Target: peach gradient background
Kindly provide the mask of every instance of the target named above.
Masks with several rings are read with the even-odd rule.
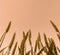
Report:
[[[48,36],[55,36],[53,38],[55,39],[56,43],[58,42],[57,46],[59,44],[58,40],[56,36],[56,33],[50,23],[50,20],[53,20],[60,29],[60,0],[0,0],[0,37],[5,30],[10,20],[12,23],[9,33],[6,35],[6,39],[3,41],[5,41],[4,45],[9,44],[9,40],[10,41],[12,36],[15,31],[16,33],[16,41],[22,42],[21,41],[22,37],[22,31],[23,31],[27,32],[30,28],[32,32],[32,40],[34,43],[35,39],[36,41],[37,33],[40,32],[43,40],[43,35],[44,31],[47,35]]]

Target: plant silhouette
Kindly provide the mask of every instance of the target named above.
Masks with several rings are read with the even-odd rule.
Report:
[[[41,39],[40,33],[38,32],[38,36],[36,40],[35,45],[34,47],[32,45],[31,37],[33,37],[31,36],[31,30],[28,31],[27,33],[23,32],[23,38],[22,41],[21,41],[20,46],[18,45],[18,42],[17,42],[14,44],[14,41],[15,41],[15,35],[16,35],[16,33],[14,33],[12,38],[9,44],[7,47],[4,47],[0,50],[1,55],[10,55],[11,48],[12,49],[12,52],[11,55],[15,55],[15,52],[16,52],[16,48],[18,48],[18,55],[44,55],[45,52],[45,55],[59,55],[60,52],[60,50],[58,46],[56,46],[56,43],[54,42],[54,39],[49,37],[48,39],[45,33],[43,35],[44,36],[44,42],[45,42],[45,45],[43,45],[43,42],[41,41],[42,39]],[[2,36],[0,37],[0,49],[3,43],[7,33],[8,33],[9,30],[11,25],[11,21],[9,22],[8,26]],[[59,29],[57,27],[54,23],[53,21],[50,20],[50,22],[57,33],[57,36],[60,42],[60,32]],[[26,50],[25,46],[27,46],[25,44],[26,43],[27,39],[29,40],[29,44],[30,44],[30,50],[29,51],[25,52]],[[5,53],[3,52],[5,49],[8,48],[7,52]],[[13,49],[12,49],[12,46],[14,45]],[[38,49],[38,50],[37,50]],[[37,52],[38,51],[38,52]]]

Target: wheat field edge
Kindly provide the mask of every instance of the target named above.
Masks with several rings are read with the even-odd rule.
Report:
[[[60,51],[59,47],[57,46],[56,45],[56,44],[53,38],[50,38],[49,36],[49,39],[45,33],[43,33],[45,45],[43,45],[42,41],[40,40],[42,40],[39,32],[38,31],[38,36],[35,42],[35,46],[33,47],[31,39],[32,35],[31,37],[31,31],[30,29],[27,33],[23,32],[23,38],[20,44],[20,47],[18,44],[18,42],[17,42],[14,44],[15,39],[16,35],[16,33],[14,33],[12,38],[8,46],[6,47],[3,47],[0,51],[0,55],[17,55],[14,53],[16,52],[16,48],[18,48],[18,55],[45,55],[43,54],[48,55],[59,55]],[[6,36],[6,34],[8,34],[11,24],[11,21],[10,21],[5,31],[0,38],[0,48],[1,48],[3,43]],[[60,43],[60,32],[56,25],[55,25],[53,21],[50,20],[50,22],[54,29],[57,33],[56,34],[58,38],[58,39]],[[30,49],[27,53],[26,51],[25,45],[26,47],[26,45],[25,44],[27,39],[29,40]],[[7,48],[8,48],[7,52],[5,53],[4,54],[4,50]],[[10,54],[10,52],[12,49],[12,53]],[[12,46],[14,45],[14,47]],[[13,47],[13,50],[12,48]]]

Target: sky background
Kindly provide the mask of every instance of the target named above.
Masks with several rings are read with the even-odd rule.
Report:
[[[49,36],[54,36],[51,38],[54,38],[57,44],[58,43],[59,44],[58,40],[56,36],[56,32],[55,31],[50,23],[50,19],[51,20],[58,26],[59,29],[60,27],[60,0],[0,0],[0,37],[5,30],[10,20],[12,23],[9,33],[6,35],[6,37],[4,45],[9,44],[9,40],[10,41],[12,37],[14,32],[16,32],[16,41],[19,41],[20,44],[22,37],[22,33],[23,31],[27,32],[30,28],[32,32],[32,41],[34,42],[35,41],[39,31],[42,37],[43,40],[43,33],[46,33],[48,37]]]

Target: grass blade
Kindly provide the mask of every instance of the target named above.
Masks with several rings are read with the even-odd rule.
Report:
[[[48,48],[49,48],[49,44],[47,40],[46,34],[44,32],[44,37],[45,43],[47,47]]]
[[[3,42],[5,38],[5,36],[9,30],[11,25],[11,21],[10,21],[6,30],[1,37],[0,40],[1,44],[0,42],[0,47],[1,47]]]
[[[3,33],[2,37],[0,39],[0,47],[1,47],[5,38],[5,35],[7,34]]]
[[[4,47],[4,48],[0,50],[0,53],[6,49],[8,47]]]
[[[11,24],[11,20],[8,25],[8,27],[7,27],[5,32],[7,33],[9,31]]]
[[[21,55],[21,51],[19,47],[18,45],[18,47],[19,55]]]
[[[8,45],[9,51],[10,51],[14,42],[16,33],[15,32],[9,45],[9,47]]]
[[[57,32],[59,32],[59,30],[55,24],[50,20],[50,22],[56,31]]]
[[[37,44],[38,44],[36,39],[34,51],[34,55],[36,55],[37,48]]]
[[[14,55],[17,47],[17,41],[13,49],[12,54],[13,55]]]
[[[36,54],[39,55],[43,52],[45,47],[44,47]]]
[[[31,51],[30,49],[26,54],[27,55],[29,55]]]
[[[56,46],[54,40],[52,38],[52,40],[54,47],[53,47],[55,55],[58,55]]]
[[[31,40],[31,30],[29,30],[29,41],[31,49],[31,55],[33,55],[33,48]]]
[[[57,50],[59,51],[60,54],[60,50],[57,46]]]
[[[36,55],[37,48],[37,46],[40,51],[40,43],[38,42],[41,42],[40,34],[38,32],[38,37],[35,43],[34,54],[35,55]]]
[[[24,32],[23,34],[24,38],[23,39],[20,46],[20,54],[23,55],[24,55],[24,51],[25,43],[27,39],[28,35],[28,31],[26,35],[25,34]]]
[[[57,35],[60,42],[60,33],[58,34]]]

